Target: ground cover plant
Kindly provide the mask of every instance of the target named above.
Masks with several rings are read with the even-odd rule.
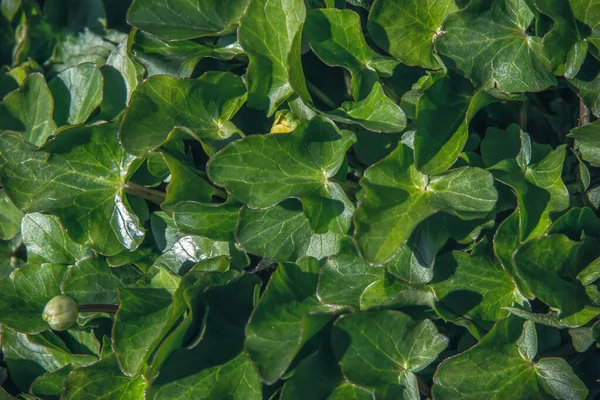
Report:
[[[358,399],[591,399],[600,397],[600,219],[600,27],[600,1],[594,0],[54,0],[0,0],[0,398],[30,399],[333,400]]]

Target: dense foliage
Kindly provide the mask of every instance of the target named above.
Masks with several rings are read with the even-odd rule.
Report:
[[[0,398],[41,399],[328,400],[591,399],[600,397],[600,165],[600,31],[600,0],[0,0],[0,332]]]

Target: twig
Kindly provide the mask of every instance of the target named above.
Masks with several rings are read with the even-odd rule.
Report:
[[[332,108],[336,108],[336,105],[334,101],[329,98],[324,92],[315,85],[309,81],[306,81],[307,87],[309,90],[311,92],[320,100],[326,105]]]
[[[113,314],[117,312],[119,306],[117,305],[105,304],[87,304],[83,305],[78,305],[78,311],[81,312],[99,312]]]
[[[141,185],[132,182],[128,182],[123,186],[126,193],[142,198],[151,202],[159,205],[165,201],[166,197],[165,193],[157,190],[151,189]]]
[[[590,123],[590,119],[591,117],[589,108],[584,104],[583,100],[580,99],[579,104],[579,126],[582,126]]]

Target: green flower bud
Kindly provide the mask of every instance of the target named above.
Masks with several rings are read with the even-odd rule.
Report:
[[[44,309],[42,318],[48,323],[53,330],[62,331],[66,330],[74,324],[78,315],[78,307],[76,302],[68,296],[60,295],[51,299],[46,305]]]

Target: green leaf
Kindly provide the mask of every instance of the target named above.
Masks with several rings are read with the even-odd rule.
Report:
[[[45,211],[58,216],[74,241],[107,255],[113,255],[125,249],[133,250],[141,243],[144,233],[137,216],[131,211],[124,193],[125,183],[140,163],[138,159],[124,152],[118,143],[115,124],[102,124],[88,127],[76,127],[62,132],[42,151],[33,151],[20,135],[12,132],[6,132],[0,136],[0,156],[3,160],[2,171],[2,183],[7,193],[19,208],[27,212]]]
[[[340,108],[325,113],[328,117],[337,122],[341,122],[351,124],[358,124],[366,129],[376,132],[381,132],[390,133],[402,131],[406,126],[406,118],[402,109],[387,96],[385,94],[380,83],[375,82],[372,89],[366,97],[359,101],[352,101],[344,102]]]
[[[297,201],[290,199],[264,210],[255,210],[245,207],[240,210],[239,221],[236,231],[236,239],[244,251],[253,254],[268,257],[278,262],[295,261],[304,256],[308,256],[321,259],[336,253],[340,246],[341,236],[331,232],[316,235],[312,230],[308,220],[302,210],[301,204]]]
[[[161,203],[161,209],[170,214],[179,202],[188,201],[211,202],[213,197],[224,194],[212,186],[204,179],[191,167],[186,163],[173,156],[166,152],[162,152],[161,154],[165,163],[168,167],[170,172],[170,177],[169,184],[167,185],[165,201]],[[194,191],[189,190],[189,185],[193,185]]]
[[[281,393],[281,400],[301,400],[309,398],[321,398],[329,400],[340,399],[369,400],[373,400],[373,393],[365,389],[345,381],[335,358],[329,349],[318,349],[320,350],[302,360],[295,369],[293,375],[286,382]]]
[[[360,254],[368,263],[379,265],[389,261],[408,238],[417,225],[426,218],[440,211],[456,215],[464,219],[484,218],[493,208],[498,198],[491,174],[478,168],[464,167],[451,170],[439,175],[427,177],[416,170],[411,149],[401,143],[394,152],[368,169],[360,183],[365,192],[363,201],[359,205],[353,218],[356,226],[355,241]]]
[[[131,50],[133,54],[145,67],[148,76],[159,75],[167,75],[178,78],[190,77],[196,66],[201,59],[208,57],[220,60],[230,60],[244,53],[235,36],[224,36],[215,41],[211,40],[190,40],[165,43],[156,37],[141,31],[135,31],[132,38]]]
[[[104,84],[103,77],[99,69],[93,63],[83,63],[76,66],[64,70],[55,77],[49,84],[50,91],[55,102],[54,113],[54,119],[59,126],[66,125],[77,125],[85,122],[93,111],[99,106],[102,101],[103,86]]]
[[[8,94],[0,104],[0,125],[2,130],[12,130],[21,132],[26,140],[36,146],[41,146],[53,133],[56,128],[56,124],[53,120],[53,116],[54,101],[43,76],[38,73],[33,73],[27,77],[19,89]]]
[[[174,399],[194,399],[205,400],[220,399],[243,400],[261,400],[261,384],[258,376],[243,350],[244,330],[252,309],[255,290],[259,282],[255,275],[248,274],[230,282],[226,285],[213,287],[204,294],[203,301],[209,311],[205,324],[205,330],[199,343],[190,349],[182,349],[174,352],[164,365],[157,378],[146,391],[145,398],[155,400],[167,398]]]
[[[589,35],[585,38],[589,43],[593,44],[596,48],[600,48],[600,29],[598,15],[598,10],[599,2],[596,0],[569,0],[573,13],[574,17],[579,21],[587,25],[587,27],[592,30]]]
[[[208,176],[214,183],[225,188],[233,197],[253,208],[267,208],[287,198],[296,197],[302,202],[304,211],[316,233],[323,233],[329,230],[335,233],[346,234],[350,224],[350,215],[354,208],[339,185],[331,180],[336,174],[344,161],[346,152],[355,139],[351,132],[338,130],[333,123],[323,117],[317,117],[308,122],[304,122],[291,134],[254,135],[229,145],[210,160],[208,164]]]
[[[4,190],[0,190],[0,240],[8,240],[14,237],[20,232],[21,226],[21,221],[23,217],[23,213],[14,205]]]
[[[360,310],[360,300],[363,293],[369,286],[384,278],[385,272],[384,268],[376,268],[368,265],[360,258],[350,238],[345,238],[342,242],[341,248],[338,254],[328,258],[320,272],[317,295],[321,302],[329,305],[350,306]]]
[[[99,361],[86,367],[76,369],[67,377],[61,399],[79,399],[83,397],[92,397],[99,400],[119,399],[124,400],[135,400],[142,397],[147,383],[140,377],[130,378],[122,374],[114,354],[112,354]],[[110,387],[110,391],[106,390]]]
[[[600,61],[589,57],[586,59],[577,75],[573,78],[569,79],[568,81],[576,90],[579,96],[594,115],[600,115],[600,73],[598,69]]]
[[[387,399],[396,398],[419,399],[415,374],[433,362],[448,345],[448,338],[439,333],[434,323],[429,320],[417,322],[408,315],[398,311],[378,311],[374,312],[345,315],[336,321],[332,337],[332,344],[337,355],[345,377],[356,385],[376,388],[377,398]]]
[[[43,399],[59,399],[63,389],[64,384],[68,376],[74,368],[71,364],[52,372],[49,372],[37,378],[31,385],[30,393],[33,395]]]
[[[179,278],[161,270],[161,272],[153,278],[150,284],[140,284],[135,287],[120,288],[118,292],[119,308],[115,316],[113,331],[113,347],[121,369],[127,376],[133,377],[140,373],[145,362],[149,358],[161,339],[173,326],[183,312],[183,305],[173,301],[173,296],[180,282]]]
[[[355,100],[364,99],[371,91],[373,84],[378,80],[379,76],[391,76],[393,70],[398,63],[392,59],[379,55],[369,47],[364,38],[359,16],[353,10],[339,10],[331,8],[325,9],[312,9],[307,15],[304,31],[305,36],[311,48],[326,65],[346,68],[352,75],[351,93]]]
[[[187,201],[183,201],[176,204],[173,213],[173,221],[179,230],[184,233],[206,237],[214,240],[225,241],[233,239],[233,233],[238,222],[238,213],[242,205],[234,200],[229,199],[224,203],[218,204]]]
[[[490,329],[496,321],[507,314],[502,307],[508,307],[518,300],[516,289],[510,277],[495,260],[491,260],[485,257],[477,256],[471,256],[462,252],[452,252],[438,259],[436,266],[436,275],[431,285],[437,299],[447,308],[459,315],[467,317],[485,329]]]
[[[531,147],[530,137],[514,124],[504,130],[489,128],[481,144],[481,151],[484,163],[497,180],[509,186],[516,193],[519,204],[519,221],[520,240],[523,241],[541,235],[550,226],[550,214],[566,209],[569,204],[569,197],[568,192],[561,178],[562,168],[565,156],[565,149],[564,144],[553,150],[547,146],[536,144]]]
[[[251,0],[240,22],[238,33],[240,44],[248,56],[249,62],[247,74],[248,96],[248,105],[254,108],[265,110],[268,116],[272,115],[282,102],[286,100],[293,92],[288,80],[288,71],[287,56],[290,50],[293,39],[300,26],[304,21],[306,14],[306,10],[302,0]]]
[[[32,264],[38,264],[47,263],[71,265],[77,261],[94,255],[93,251],[72,241],[57,217],[51,215],[39,213],[31,213],[24,216],[22,221],[21,232],[24,244],[27,249],[28,262]]]
[[[524,0],[494,0],[487,2],[475,2],[459,12],[449,15],[444,21],[441,29],[443,33],[435,40],[435,47],[448,67],[459,70],[478,87],[496,87],[502,91],[511,92],[541,91],[557,83],[551,72],[551,64],[544,51],[541,38],[529,35],[527,31],[534,18],[534,14]]]
[[[549,305],[559,309],[559,318],[567,317],[583,309],[589,300],[583,287],[575,278],[576,272],[575,257],[580,247],[579,243],[571,241],[565,235],[551,235],[529,241],[519,248],[513,256],[517,273],[521,276],[535,296]]]
[[[178,130],[201,141],[206,152],[210,155],[227,143],[240,137],[240,133],[230,120],[243,104],[246,98],[245,85],[239,76],[225,72],[209,72],[196,79],[179,79],[166,76],[153,76],[142,82],[133,94],[119,131],[121,141],[125,149],[132,154],[142,155],[165,144]],[[149,108],[154,112],[148,113]]]
[[[128,55],[128,45],[127,40],[123,40],[116,48],[112,50],[107,59],[105,64],[101,69],[104,82],[104,87],[101,106],[100,107],[101,111],[98,119],[112,120],[122,113],[125,109],[128,103],[132,93],[139,83],[141,76],[140,71],[141,67]]]
[[[600,166],[600,158],[599,154],[600,150],[600,124],[597,120],[592,123],[584,125],[572,130],[567,136],[576,140],[579,144],[578,149],[583,160],[587,161],[594,166]]]
[[[441,66],[434,52],[433,39],[441,27],[442,22],[446,16],[458,10],[454,0],[428,0],[425,4],[415,0],[375,0],[369,14],[368,29],[377,45],[405,64],[419,66],[432,69],[439,69]]]
[[[328,313],[331,309],[320,304],[316,296],[319,262],[313,258],[304,258],[293,264],[289,263],[280,264],[272,276],[267,287],[254,311],[246,328],[245,350],[264,382],[275,382],[283,375],[302,346],[322,328],[326,325],[332,316]]]
[[[480,399],[483,392],[496,398],[532,399],[536,398],[583,399],[587,398],[587,389],[564,360],[559,358],[543,358],[534,363],[523,357],[519,352],[518,341],[522,333],[523,321],[515,317],[499,321],[494,327],[477,345],[458,355],[445,360],[441,363],[434,377],[433,395],[437,399]]]
[[[139,270],[130,264],[120,267],[110,267],[104,259],[100,258],[87,258],[76,263],[71,267],[61,283],[62,292],[80,304],[118,304],[117,294],[117,290],[134,283],[140,276]]]
[[[0,304],[2,311],[0,315],[0,323],[8,327],[21,332],[34,333],[40,332],[49,328],[48,324],[42,319],[43,310],[47,302],[56,296],[60,295],[60,284],[67,269],[65,265],[46,264],[42,265],[29,265],[23,266],[14,271],[9,277],[0,281]]]
[[[3,357],[11,373],[12,380],[22,392],[27,392],[32,382],[37,378],[45,373],[59,370],[69,364],[87,365],[97,361],[97,356],[85,354],[72,354],[59,337],[50,331],[35,335],[16,332],[3,325],[2,330],[2,345]]]
[[[417,103],[417,128],[414,141],[416,167],[422,172],[428,174],[440,173],[450,168],[456,161],[467,143],[470,122],[480,109],[499,100],[484,90],[474,92],[471,84],[457,77],[451,79],[441,79],[434,83],[419,99]]]
[[[167,3],[157,0],[135,0],[129,9],[127,17],[129,24],[168,41],[172,41],[205,36],[222,35],[234,32],[238,22],[248,2],[247,0],[228,0],[217,3],[207,0],[192,2],[188,0],[172,0]]]

